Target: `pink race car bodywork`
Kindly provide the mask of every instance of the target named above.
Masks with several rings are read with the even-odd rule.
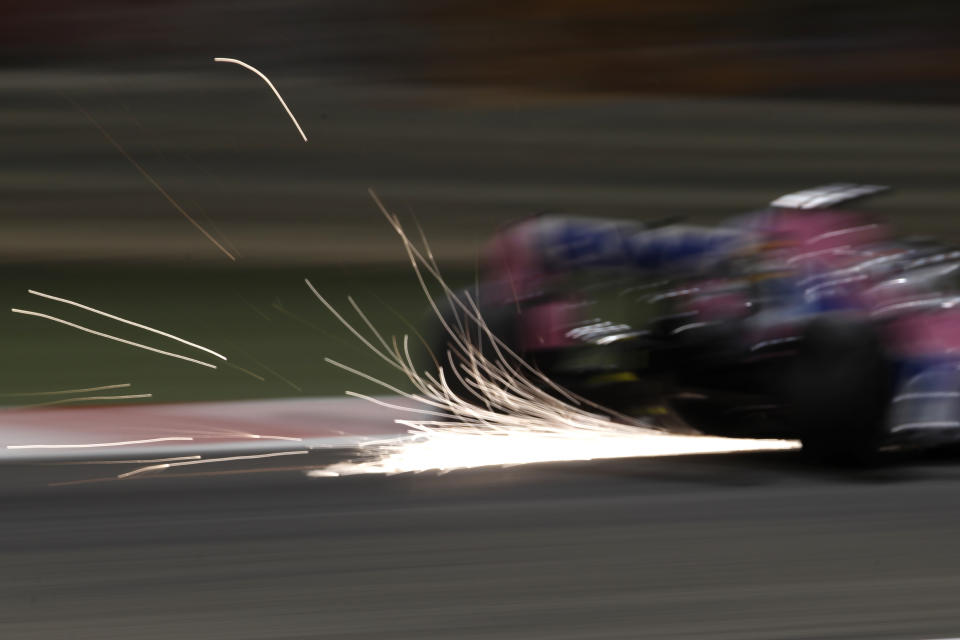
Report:
[[[796,356],[818,342],[811,337],[828,324],[846,323],[874,336],[879,347],[869,347],[891,381],[885,388],[874,365],[863,364],[851,379],[877,377],[870,394],[883,387],[882,434],[926,435],[960,432],[960,298],[952,283],[960,271],[960,254],[940,247],[897,240],[888,226],[869,217],[837,208],[844,202],[883,191],[883,186],[830,185],[778,198],[768,208],[715,227],[674,224],[650,226],[635,222],[543,214],[505,227],[491,240],[482,255],[482,297],[484,307],[516,308],[510,343],[533,360],[543,353],[559,354],[585,345],[644,344],[660,368],[632,371],[640,378],[667,375],[680,394],[697,395],[686,387],[726,385],[724,370],[739,372],[763,359],[778,362],[784,372],[809,356]],[[662,283],[643,300],[648,309],[656,307],[652,324],[636,327],[587,319],[589,308],[582,282],[622,281],[624,277]],[[751,394],[750,384],[764,387],[764,380],[748,376],[735,393]],[[712,366],[719,378],[704,377]],[[850,383],[851,394],[858,394],[858,383]],[[788,397],[792,392],[772,391],[773,395]]]

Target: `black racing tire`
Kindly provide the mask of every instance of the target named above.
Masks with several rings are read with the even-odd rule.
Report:
[[[784,379],[784,393],[788,419],[799,436],[805,453],[817,462],[859,466],[872,464],[885,435],[885,421],[892,394],[892,369],[876,327],[861,317],[838,314],[815,319],[806,329],[799,345],[799,351]]]

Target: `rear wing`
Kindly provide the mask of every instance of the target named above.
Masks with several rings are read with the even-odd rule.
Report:
[[[808,210],[827,208],[852,201],[861,199],[889,191],[891,187],[880,185],[864,185],[848,183],[835,183],[788,194],[781,196],[770,203],[771,207]]]

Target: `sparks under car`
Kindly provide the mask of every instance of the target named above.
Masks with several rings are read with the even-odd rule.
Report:
[[[861,459],[887,445],[940,443],[960,436],[960,252],[929,241],[897,238],[883,222],[845,209],[845,205],[887,190],[873,185],[835,184],[781,196],[765,208],[714,227],[541,215],[510,225],[495,236],[485,249],[480,284],[461,294],[475,301],[490,331],[512,351],[561,386],[614,411],[721,436],[800,439],[807,451],[828,458]],[[450,341],[435,327],[432,351],[445,354]],[[469,397],[469,387],[455,381],[456,392]],[[446,367],[456,366],[456,358],[443,358]],[[449,301],[440,314],[453,314]]]

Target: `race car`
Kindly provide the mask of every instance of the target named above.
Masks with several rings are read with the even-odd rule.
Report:
[[[672,221],[649,223],[544,214],[504,227],[483,250],[480,285],[460,295],[473,301],[496,340],[557,384],[614,412],[716,436],[799,439],[806,451],[822,459],[864,462],[885,446],[938,444],[960,438],[960,252],[926,239],[897,238],[882,221],[843,209],[846,204],[887,191],[885,186],[840,183],[780,196],[763,209],[714,227],[687,225]],[[432,328],[432,351],[443,355],[452,345],[439,322]],[[450,375],[455,393],[469,398],[473,391]],[[448,300],[440,316],[455,314]]]

